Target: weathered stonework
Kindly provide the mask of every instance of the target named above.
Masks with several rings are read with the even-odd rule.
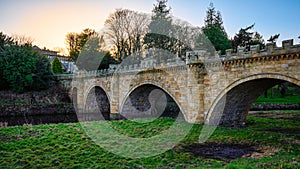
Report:
[[[135,65],[123,71],[115,72],[109,70],[105,71],[77,75],[72,77],[72,85],[71,93],[76,90],[76,98],[78,109],[83,109],[89,92],[93,87],[98,86],[105,92],[109,101],[110,109],[110,113],[117,113],[121,111],[127,98],[133,92],[142,85],[153,85],[165,91],[176,103],[184,115],[185,120],[192,123],[198,123],[205,122],[209,124],[216,124],[220,121],[222,125],[231,126],[238,126],[243,124],[248,111],[253,101],[266,89],[284,81],[290,82],[300,86],[300,45],[293,46],[291,41],[283,41],[283,48],[274,48],[274,45],[267,45],[266,51],[259,51],[257,46],[251,47],[251,51],[248,52],[241,49],[238,54],[232,54],[232,51],[227,51],[226,57],[203,62],[203,58],[190,56],[186,60],[186,64],[179,64],[177,61],[166,66],[158,65],[153,65],[148,68],[136,69],[139,65]],[[59,77],[66,81],[71,80],[70,77]]]

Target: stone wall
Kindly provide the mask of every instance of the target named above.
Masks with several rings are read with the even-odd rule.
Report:
[[[35,92],[31,92],[19,94],[20,93],[14,93],[10,91],[0,91],[0,126],[5,126],[29,124],[39,124],[50,123],[69,122],[73,122],[77,121],[76,113],[73,105],[70,101],[67,91],[64,87],[58,84],[45,91]]]
[[[0,105],[0,127],[7,126],[21,125],[28,124],[34,125],[41,124],[57,123],[68,122],[77,122],[77,116],[75,112],[74,108],[72,104],[47,104],[23,105],[19,104],[17,105]]]

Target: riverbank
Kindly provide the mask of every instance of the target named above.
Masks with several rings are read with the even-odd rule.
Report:
[[[133,159],[119,156],[108,151],[95,143],[95,141],[87,135],[79,123],[72,123],[30,126],[20,126],[4,128],[0,128],[0,168],[111,168],[300,168],[299,158],[300,148],[300,140],[299,133],[294,132],[300,130],[299,111],[283,111],[275,112],[276,116],[262,116],[266,113],[250,113],[247,119],[247,125],[242,128],[228,128],[218,127],[207,141],[203,143],[198,143],[199,138],[203,125],[195,124],[186,137],[174,147],[167,151],[152,157]],[[174,121],[173,119],[163,118],[149,123],[135,123],[129,120],[111,121],[107,121],[104,123],[111,125],[118,133],[135,138],[150,138],[170,128]],[[113,148],[121,140],[110,140],[109,137],[102,139],[102,145],[111,145]],[[146,143],[136,146],[128,144],[128,147],[132,146],[132,150],[140,150],[142,154]],[[186,125],[186,122],[178,122],[178,125]],[[289,118],[293,115],[299,118]],[[103,122],[93,122],[95,125]],[[272,114],[271,111],[266,114]]]

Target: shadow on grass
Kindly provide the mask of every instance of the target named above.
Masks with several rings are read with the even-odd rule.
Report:
[[[286,113],[281,112],[283,111],[254,111],[250,112],[250,116],[251,115],[255,117],[264,118],[279,119],[286,120],[296,121],[296,122],[300,121],[300,115],[299,117],[300,111],[300,110],[296,110],[289,112],[289,111]]]
[[[282,134],[289,134],[296,135],[300,135],[300,129],[299,127],[295,127],[293,128],[270,128],[265,130],[267,131],[274,132]]]
[[[188,152],[192,154],[196,157],[206,158],[217,159],[228,159],[230,160],[243,157],[246,157],[254,152],[257,152],[253,145],[247,144],[246,143],[242,144],[223,143],[219,143],[211,142],[212,143],[207,143],[201,144],[197,143],[183,147],[184,151]]]

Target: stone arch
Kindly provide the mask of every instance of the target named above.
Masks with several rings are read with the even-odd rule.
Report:
[[[129,86],[132,88],[139,86],[142,84],[146,84],[147,83],[155,85],[162,88],[162,89],[166,90],[165,87],[166,86],[171,86],[171,84],[170,80],[174,78],[173,76],[168,73],[168,71],[161,69],[156,69],[154,70],[149,70],[138,72],[136,75],[131,81]],[[178,83],[176,82],[178,81],[172,81],[173,90],[179,90],[180,88]]]
[[[73,106],[77,112],[78,106],[78,91],[77,87],[73,87],[71,91],[71,99]]]
[[[104,93],[107,97],[110,103],[111,103],[111,99],[109,94],[105,89],[103,86],[99,85],[92,85],[88,87],[86,91],[87,91],[85,96],[84,99],[84,103],[86,103],[87,98],[89,93],[90,93],[93,88],[101,88],[99,89],[103,90]]]
[[[148,81],[135,86],[129,90],[125,96],[120,107],[120,114],[126,118],[130,118],[157,117],[167,117],[176,118],[181,120],[185,120],[185,115],[182,110],[183,110],[182,107],[179,102],[173,94],[169,91],[164,88],[159,83],[155,82],[150,82]],[[154,91],[156,89],[160,90],[165,94],[167,103],[166,108],[163,112],[157,112],[163,114],[154,114],[149,110],[152,105],[150,99],[148,99],[151,94],[151,92],[155,93],[156,92],[159,94],[159,91]],[[129,111],[128,108],[129,105],[131,109]],[[135,98],[136,100],[131,101],[133,100],[131,98]],[[141,96],[137,96],[138,93]],[[145,103],[142,106],[141,103]],[[139,113],[140,114],[135,114],[135,113]],[[159,96],[157,97],[160,98]],[[168,112],[171,111],[173,112]],[[129,101],[130,98],[130,102]]]
[[[84,100],[84,104],[83,111],[80,115],[81,116],[79,121],[92,121],[105,120],[109,120],[110,118],[110,108],[111,108],[109,95],[107,93],[102,87],[98,86],[92,86],[86,91],[88,91],[86,95]]]
[[[214,101],[211,106],[208,112],[206,119],[206,124],[213,125],[220,125],[225,126],[236,127],[241,126],[245,124],[246,116],[247,116],[253,102],[266,90],[274,86],[283,82],[290,82],[299,86],[300,86],[300,80],[297,79],[288,75],[279,74],[275,73],[266,73],[262,74],[257,74],[246,77],[238,80],[232,83],[222,91],[220,93]]]

